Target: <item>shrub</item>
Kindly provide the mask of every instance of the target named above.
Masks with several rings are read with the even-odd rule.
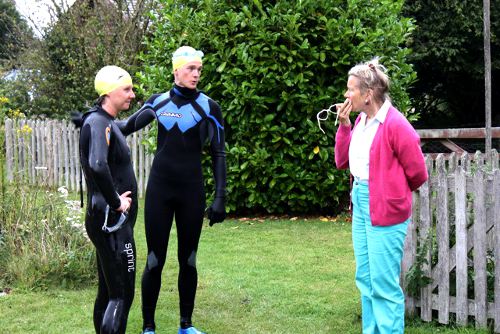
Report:
[[[363,0],[335,1],[242,1],[185,1],[162,0],[152,18],[155,31],[145,42],[147,51],[140,56],[145,68],[138,74],[141,92],[149,94],[169,89],[171,85],[171,54],[180,45],[190,45],[205,52],[204,70],[200,87],[221,104],[225,120],[228,160],[228,179],[229,207],[232,212],[302,213],[338,211],[348,201],[348,174],[333,167],[334,126],[332,120],[326,125],[327,135],[321,134],[316,123],[316,113],[335,102],[342,102],[349,68],[376,55],[380,56],[392,79],[392,96],[399,109],[412,117],[406,88],[415,80],[415,74],[406,60],[409,50],[403,46],[413,28],[412,21],[399,16],[403,1],[367,1]]]

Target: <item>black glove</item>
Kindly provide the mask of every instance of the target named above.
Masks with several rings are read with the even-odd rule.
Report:
[[[72,112],[71,113],[71,122],[76,126],[74,127],[79,128],[82,126],[83,122],[83,114],[79,112],[74,111]]]
[[[225,198],[223,197],[216,197],[214,201],[211,206],[207,209],[207,217],[209,220],[209,226],[212,226],[216,223],[220,223],[224,220],[226,216],[225,207]]]

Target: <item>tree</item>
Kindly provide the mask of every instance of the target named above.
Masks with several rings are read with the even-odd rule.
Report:
[[[0,0],[0,45],[3,45],[0,49],[0,65],[8,66],[7,62],[14,60],[16,57],[26,44],[26,40],[32,33],[25,20],[21,16],[17,10],[13,0]],[[13,65],[11,63],[9,67]]]
[[[33,44],[29,51],[23,54],[23,65],[19,76],[32,97],[32,102],[21,107],[29,116],[44,115],[57,118],[67,117],[72,110],[85,111],[95,98],[93,80],[97,72],[102,66],[112,64],[124,67],[133,74],[137,67],[137,54],[142,47],[142,39],[149,25],[148,13],[152,0],[77,0],[69,9],[53,0],[54,9],[53,13],[54,17],[52,24],[45,30],[43,38]]]
[[[420,127],[484,127],[484,68],[483,45],[483,14],[482,1],[447,0],[437,1],[416,0],[405,2],[404,15],[414,18],[417,25],[411,46],[414,52],[410,56],[410,62],[414,64],[417,74],[418,80],[410,91],[414,106],[421,113]],[[500,2],[494,0],[491,4],[491,54],[496,55],[500,50]],[[492,79],[493,87],[500,82],[500,58],[492,56]],[[500,101],[493,96],[492,114],[500,115]],[[500,125],[498,115],[495,124]]]
[[[406,59],[410,51],[404,46],[412,29],[411,21],[400,16],[402,1],[333,0],[329,1],[301,0],[221,1],[217,0],[189,1],[162,0],[153,16],[155,30],[146,42],[147,48],[141,57],[145,65],[139,76],[141,87],[147,93],[159,92],[170,88],[172,80],[170,58],[173,51],[181,45],[190,45],[205,52],[203,76],[200,87],[221,104],[226,124],[228,163],[228,189],[230,210],[242,213],[248,210],[255,212],[284,213],[337,212],[348,201],[348,174],[333,168],[333,135],[335,130],[333,119],[326,124],[328,135],[324,136],[316,126],[316,113],[334,102],[343,101],[348,71],[353,65],[379,55],[393,80],[392,95],[397,106],[411,117],[407,88],[416,76]]]

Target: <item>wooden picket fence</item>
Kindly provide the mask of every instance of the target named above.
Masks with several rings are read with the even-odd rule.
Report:
[[[465,153],[458,157],[453,153],[447,159],[441,154],[434,160],[426,155],[426,163],[429,170],[429,179],[414,195],[413,223],[409,227],[405,245],[405,251],[402,266],[402,286],[406,287],[405,277],[414,264],[420,263],[421,276],[429,278],[432,282],[421,287],[414,298],[407,293],[406,304],[407,313],[418,316],[425,321],[436,320],[444,325],[454,321],[459,325],[467,325],[471,321],[479,328],[492,327],[495,333],[500,333],[500,177],[498,153],[494,150],[486,157],[480,153],[473,155]]]
[[[10,119],[6,118],[5,123],[6,167],[8,182],[16,179],[33,184],[44,185],[52,187],[66,186],[69,191],[79,191],[81,173],[78,143],[79,132],[71,122],[56,120],[42,120]],[[131,151],[133,166],[137,180],[139,198],[144,194],[153,158],[152,154],[148,154],[146,147],[142,142],[149,128],[145,128],[127,137],[127,141]],[[82,179],[82,189],[86,189],[85,181]]]

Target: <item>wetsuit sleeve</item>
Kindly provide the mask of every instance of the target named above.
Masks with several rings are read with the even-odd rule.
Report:
[[[212,101],[210,101],[211,112],[210,113],[212,117],[212,124],[214,132],[210,144],[210,151],[212,159],[214,179],[215,179],[215,197],[225,197],[226,185],[226,164],[225,141],[224,124],[221,111],[219,105]]]
[[[108,163],[108,155],[110,142],[113,135],[111,131],[112,128],[110,122],[103,119],[96,119],[84,125],[82,131],[89,131],[89,146],[88,163],[92,176],[109,206],[115,210],[119,208],[121,204],[119,195],[115,189]]]
[[[126,136],[130,134],[143,128],[149,124],[156,118],[156,114],[153,108],[152,104],[156,96],[154,95],[136,112],[127,119],[120,121],[114,121],[123,134]]]

